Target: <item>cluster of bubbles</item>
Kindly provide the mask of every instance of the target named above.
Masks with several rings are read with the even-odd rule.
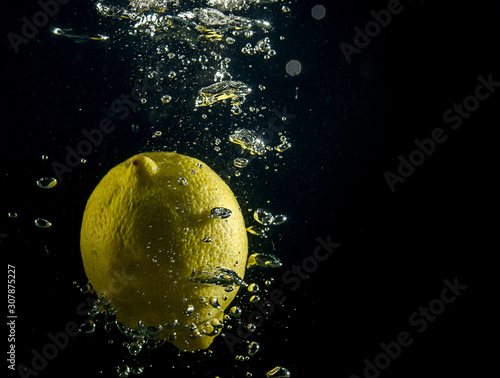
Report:
[[[160,89],[139,94],[141,107],[159,115],[158,120],[175,106],[188,104],[191,110],[187,117],[192,119],[199,116],[202,127],[213,138],[212,132],[224,134],[215,136],[215,151],[229,161],[237,177],[242,169],[247,169],[253,159],[265,159],[273,153],[280,158],[292,146],[286,130],[277,133],[278,138],[272,143],[264,138],[260,129],[265,128],[269,119],[273,118],[273,103],[246,108],[245,103],[256,93],[254,88],[265,92],[266,86],[262,83],[248,83],[242,75],[231,72],[231,66],[248,58],[254,65],[257,59],[265,64],[276,55],[274,26],[266,19],[247,17],[246,11],[253,15],[259,10],[279,9],[284,13],[290,13],[289,0],[205,0],[205,6],[186,9],[190,2],[175,0],[129,0],[125,7],[98,0],[95,5],[96,12],[106,20],[119,23],[123,26],[116,35],[78,33],[69,28],[54,28],[53,33],[58,36],[70,38],[77,42],[94,41],[113,45],[114,40],[127,38],[127,46],[137,40],[143,50],[133,49],[134,59],[139,65],[139,74],[155,80],[160,84]],[[279,268],[283,265],[277,256],[266,252],[255,252],[250,254],[246,263],[251,275],[246,282],[230,269],[208,266],[193,267],[189,281],[198,284],[221,285],[227,293],[239,287],[244,289],[243,302],[230,308],[224,319],[228,322],[213,328],[232,327],[229,321],[238,322],[247,305],[260,301],[274,280],[267,275],[261,282],[253,277],[252,270]],[[165,327],[175,327],[175,323],[154,327],[139,324],[137,329],[126,328],[117,321],[115,312],[104,298],[99,298],[92,309],[89,320],[80,327],[83,333],[94,333],[97,324],[102,323],[105,330],[118,329],[128,340],[121,343],[133,357],[146,348],[155,349],[165,342],[154,337]],[[247,228],[248,233],[265,239],[270,228],[283,224],[288,218],[282,214],[275,215],[261,207],[252,213],[255,224]],[[236,361],[245,361],[259,353],[262,345],[254,339],[246,344],[246,355],[236,355]],[[157,144],[171,133],[157,121],[150,136]],[[143,373],[144,366],[117,366],[117,372],[120,377]],[[290,377],[290,373],[285,367],[277,366],[265,375],[274,378]],[[231,210],[216,206],[211,211],[211,217],[221,219],[231,217]],[[300,62],[293,60],[286,65],[286,71],[291,77],[301,73]],[[57,180],[49,177],[41,179],[36,183],[41,188],[50,189],[57,185]],[[219,127],[226,107],[233,126]],[[225,298],[199,298],[215,308],[220,307],[219,301]],[[46,220],[40,218],[34,223],[41,228],[53,226]],[[317,19],[324,17],[321,8],[313,9],[313,17]],[[187,177],[179,177],[177,184],[181,186],[190,185]],[[201,241],[208,243],[215,241],[212,236],[206,234]],[[90,284],[79,287],[82,292],[92,292]],[[232,143],[242,148],[240,156],[231,148]],[[194,305],[186,303],[186,315],[194,310]],[[179,127],[183,127],[183,115],[178,115]],[[140,125],[133,123],[132,132],[137,133]],[[248,324],[250,332],[257,327],[253,324]],[[225,151],[222,141],[227,142]],[[197,142],[206,140],[200,137]]]
[[[58,183],[57,179],[52,177],[43,177],[36,181],[36,185],[40,188],[45,189],[53,189]],[[34,218],[34,225],[38,228],[45,229],[50,228],[54,225],[50,221],[46,219],[41,217]],[[7,214],[8,218],[18,218],[19,214],[16,212],[8,212]],[[45,154],[41,159],[45,160]]]

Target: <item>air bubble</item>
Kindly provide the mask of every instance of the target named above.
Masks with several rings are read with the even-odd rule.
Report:
[[[248,256],[247,268],[254,266],[269,268],[281,268],[282,264],[279,258],[269,254],[259,253],[255,253]]]
[[[267,225],[271,225],[273,223],[274,219],[273,215],[269,212],[261,208],[258,208],[254,213],[254,219],[261,224],[267,226]]]
[[[34,222],[36,227],[44,229],[52,227],[52,223],[45,219],[41,218],[36,218]]]
[[[247,352],[249,356],[253,356],[259,351],[260,347],[260,345],[256,342],[253,341],[249,343],[247,350]]]
[[[211,217],[213,218],[224,219],[229,218],[232,214],[231,210],[226,208],[220,207],[216,207],[211,209]]]
[[[289,378],[291,375],[289,371],[287,369],[280,366],[278,366],[266,373],[266,377],[269,378]]]
[[[36,182],[36,183],[38,187],[45,189],[49,189],[54,188],[57,184],[57,179],[56,179],[52,177],[45,177],[40,179]]]
[[[209,300],[211,306],[215,308],[221,308],[221,305],[220,305],[217,297],[211,297]]]
[[[252,293],[258,292],[260,290],[259,286],[255,283],[251,283],[247,288],[248,291]]]
[[[241,308],[237,306],[233,306],[230,310],[229,315],[232,317],[237,319],[238,318],[241,316],[242,312]]]
[[[116,367],[118,375],[120,378],[124,378],[128,377],[131,371],[129,366],[125,365],[124,366],[120,366]]]
[[[251,303],[255,303],[260,301],[260,297],[258,295],[254,295],[250,297],[249,302]]]
[[[166,104],[171,102],[172,98],[170,95],[163,95],[161,98],[162,103],[165,103]]]
[[[82,324],[79,329],[80,332],[89,334],[94,332],[96,328],[96,324],[91,320],[90,320],[85,323]]]
[[[238,168],[244,168],[249,164],[249,160],[245,158],[235,158],[233,162],[234,166]]]
[[[267,238],[267,236],[264,229],[255,226],[251,226],[246,229],[248,233],[250,233],[258,236],[262,238]]]
[[[182,186],[184,186],[188,185],[188,180],[186,178],[182,177],[181,177],[178,179],[178,183]]]

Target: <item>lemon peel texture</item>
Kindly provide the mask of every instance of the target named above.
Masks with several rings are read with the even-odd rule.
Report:
[[[206,350],[220,332],[224,311],[236,295],[245,272],[248,248],[244,220],[235,196],[227,185],[213,170],[197,159],[171,152],[149,152],[136,155],[113,168],[102,178],[87,202],[82,223],[80,245],[85,272],[97,295],[107,300],[116,311],[117,320],[125,326],[139,330],[145,327],[154,327],[159,333],[154,337],[167,340],[183,351]],[[232,281],[190,279],[196,272],[231,272]],[[219,217],[220,209],[230,210]]]

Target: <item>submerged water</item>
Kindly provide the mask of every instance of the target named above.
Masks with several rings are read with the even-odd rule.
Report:
[[[291,240],[293,235],[287,227],[290,216],[298,208],[284,194],[290,181],[302,180],[314,188],[314,177],[301,170],[302,178],[290,176],[302,153],[309,150],[308,141],[298,139],[299,131],[318,126],[318,121],[308,117],[307,85],[296,80],[314,64],[304,65],[305,53],[295,48],[314,37],[294,34],[304,20],[310,23],[323,21],[325,7],[304,6],[305,12],[292,0],[211,0],[203,1],[131,0],[90,1],[70,12],[60,11],[40,32],[39,54],[31,63],[33,67],[20,91],[40,93],[39,103],[31,105],[47,116],[43,123],[30,125],[30,181],[44,198],[28,213],[20,202],[12,203],[8,213],[11,219],[29,220],[41,233],[41,258],[55,273],[50,278],[55,294],[47,304],[47,312],[63,309],[57,316],[78,321],[80,334],[72,341],[77,355],[70,361],[92,376],[170,376],[289,377],[294,368],[269,346],[289,336],[271,334],[271,324],[279,324],[282,315],[274,315],[280,306],[274,303],[277,272],[296,251],[280,248],[280,242]],[[209,350],[190,355],[179,353],[167,343],[155,339],[156,330],[144,326],[138,331],[125,328],[118,323],[113,309],[101,299],[89,305],[95,294],[87,283],[79,258],[78,231],[86,199],[106,170],[132,155],[146,150],[169,150],[196,157],[206,162],[229,184],[237,196],[247,224],[250,246],[247,275],[243,278],[228,270],[193,266],[192,283],[223,285],[228,292],[240,287],[238,298],[228,309],[222,331],[223,335]],[[33,348],[43,348],[44,330],[34,319],[32,328],[40,330]],[[211,216],[223,219],[232,215],[228,209],[214,208]],[[19,362],[29,366],[31,348],[18,356]],[[218,298],[199,298],[214,307],[219,307]],[[69,289],[74,280],[78,283],[79,295]],[[179,185],[189,185],[188,179],[180,178]],[[203,241],[209,244],[212,240],[208,235]],[[176,327],[166,324],[158,327]]]

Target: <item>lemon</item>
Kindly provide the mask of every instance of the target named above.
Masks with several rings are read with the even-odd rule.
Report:
[[[239,285],[222,285],[218,282],[193,280],[192,276],[198,272],[229,272],[236,280],[244,277],[248,249],[245,225],[237,200],[228,186],[214,171],[197,159],[171,152],[149,152],[136,155],[111,169],[98,184],[88,200],[83,217],[81,232],[81,253],[86,274],[97,295],[105,298],[116,311],[117,320],[125,326],[139,330],[154,329],[158,334],[154,337],[167,340],[184,352],[207,349],[220,332],[225,309],[237,294]]]

